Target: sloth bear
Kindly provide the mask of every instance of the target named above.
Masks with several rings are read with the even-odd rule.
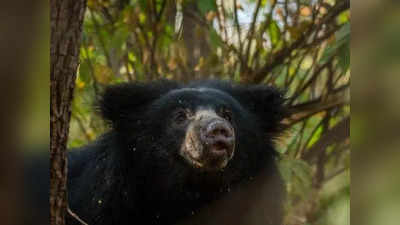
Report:
[[[70,209],[89,225],[155,224],[173,225],[193,218],[217,201],[225,202],[214,208],[200,220],[193,219],[190,224],[225,224],[251,224],[238,215],[245,211],[249,212],[257,199],[264,199],[256,207],[262,209],[256,224],[280,225],[282,217],[282,201],[284,194],[284,188],[275,163],[276,154],[273,145],[274,138],[280,133],[282,127],[281,122],[286,113],[283,95],[274,88],[262,85],[242,85],[221,81],[197,81],[186,85],[171,81],[164,80],[147,83],[123,83],[106,88],[98,104],[102,117],[111,125],[111,130],[93,143],[81,148],[70,151],[69,156],[68,195]],[[70,215],[67,219],[67,224],[81,224]],[[241,188],[245,189],[254,196],[250,199],[246,193],[240,193]]]

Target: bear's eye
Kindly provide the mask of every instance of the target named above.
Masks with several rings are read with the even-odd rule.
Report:
[[[181,109],[180,109],[176,111],[174,117],[174,121],[179,124],[180,124],[186,121],[187,119],[187,114],[185,110]]]
[[[226,120],[230,122],[232,121],[232,114],[231,110],[230,110],[226,108],[222,108],[220,111],[220,116]]]

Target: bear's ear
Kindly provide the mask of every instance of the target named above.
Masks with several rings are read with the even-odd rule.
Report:
[[[158,81],[145,83],[125,83],[108,86],[104,91],[98,102],[98,106],[101,114],[104,119],[116,124],[122,121],[127,117],[132,115],[139,116],[146,106],[171,90],[178,88],[179,84],[176,82],[165,80]]]
[[[282,120],[288,115],[288,111],[285,102],[284,92],[270,86],[262,85],[233,85],[224,90],[230,94],[247,110],[253,114],[257,117],[261,126],[263,130],[269,133],[275,133],[280,131],[284,128],[282,124]]]

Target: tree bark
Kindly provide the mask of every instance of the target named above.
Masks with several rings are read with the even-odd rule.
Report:
[[[67,190],[66,186],[67,176],[67,170],[66,147],[69,129],[69,124],[71,113],[71,103],[73,96],[77,68],[79,61],[79,52],[81,40],[82,28],[82,24],[86,7],[86,0],[50,0],[51,37],[50,50],[50,87],[51,91],[50,108],[50,206],[50,223],[53,225],[61,225],[65,224],[65,217],[67,210]]]

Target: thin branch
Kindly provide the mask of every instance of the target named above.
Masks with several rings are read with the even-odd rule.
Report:
[[[259,34],[261,37],[259,38],[262,38],[262,36],[265,32],[269,26],[272,20],[272,18],[275,8],[277,4],[277,1],[274,1],[271,6],[270,11],[265,21],[262,25],[262,26],[259,30]],[[260,52],[262,48],[257,48],[255,51],[254,55],[253,53],[253,61],[257,61],[258,62],[257,58],[259,57]],[[274,47],[271,44],[271,48],[269,52],[268,53],[267,57],[269,57],[269,55],[273,54]],[[257,70],[259,69],[258,66],[254,68],[258,69]]]
[[[105,18],[111,23],[109,24],[114,24],[115,21],[112,15],[109,10],[109,8],[103,5],[102,7],[101,5],[101,12],[103,13],[104,17]]]
[[[254,34],[255,26],[257,19],[260,7],[261,7],[261,0],[258,0],[257,3],[256,9],[254,14],[253,15],[252,21],[249,32],[248,31],[247,40],[247,46],[245,58],[245,62],[248,63],[249,61],[249,56],[252,43],[253,36]]]
[[[329,130],[325,132],[325,134],[305,153],[303,158],[307,161],[311,161],[315,159],[315,157],[319,152],[324,150],[330,145],[334,143],[339,143],[349,138],[350,134],[350,117],[347,117],[344,119]]]
[[[301,66],[308,55],[308,54],[312,49],[310,48],[308,49],[306,49],[304,53],[301,57],[299,61],[296,66],[292,76],[288,82],[286,83],[285,84],[286,87],[290,87],[296,76],[296,75],[300,69]],[[315,61],[314,59],[314,61],[313,64]]]
[[[131,72],[130,71],[129,66],[130,62],[129,64],[129,59],[128,55],[125,55],[124,60],[124,64],[126,71],[126,76],[128,80],[129,81],[133,81],[133,76]]]
[[[84,135],[85,138],[88,142],[92,140],[92,139],[88,133],[88,132],[83,122],[79,116],[78,116],[74,113],[72,113],[72,117],[76,120],[81,131]]]
[[[275,53],[271,60],[270,60],[258,71],[254,75],[253,79],[249,80],[248,82],[258,83],[262,81],[266,75],[270,73],[276,66],[281,64],[294,50],[304,47],[307,43],[307,38],[311,36],[315,29],[313,29],[313,25],[310,25],[306,32],[303,33],[300,38],[293,42],[290,46],[286,47]],[[322,21],[318,24],[318,28],[323,26],[321,25],[330,23],[341,13],[349,8],[350,4],[350,0],[344,0],[337,3],[332,9],[325,17],[320,20]],[[318,42],[322,41],[322,39],[317,39]],[[314,45],[314,43],[311,44]]]
[[[302,158],[304,152],[312,139],[320,127],[323,123],[323,119],[322,118],[319,122],[314,128],[311,132],[311,133],[307,139],[302,146],[300,146],[301,148],[297,155],[298,160],[299,159]]]
[[[317,189],[319,189],[322,187],[322,183],[324,179],[325,175],[325,163],[327,158],[326,155],[326,151],[325,151],[327,146],[322,149],[320,149],[316,155],[316,170],[313,181],[313,187]],[[323,119],[322,122],[322,126],[324,131],[329,129],[329,122],[331,118],[331,111],[328,111],[326,115]]]
[[[303,78],[301,78],[297,85],[295,90],[290,100],[289,104],[293,104],[294,100],[293,96],[299,94],[300,90],[299,92],[300,89],[303,85],[305,81],[309,76],[309,75],[313,69],[315,69],[316,66],[318,62],[317,57],[318,59],[319,52],[317,49],[312,56],[313,60],[312,65],[308,68],[304,74]],[[301,65],[300,66],[299,64],[297,69],[299,70]],[[295,76],[293,76],[292,81],[293,81]],[[313,74],[316,75],[320,75],[318,74]]]
[[[164,12],[166,8],[166,6],[167,0],[163,0],[160,11],[158,13],[156,17],[156,21],[159,22],[161,19]]]
[[[341,174],[349,169],[349,167],[344,167],[342,168],[341,168],[333,172],[332,173],[327,175],[324,180],[323,183],[325,183],[329,181],[337,176]]]
[[[104,40],[101,33],[102,33],[101,30],[100,25],[95,16],[92,10],[88,10],[89,12],[97,34],[99,42],[103,50],[104,55],[106,58],[107,65],[111,68],[113,68],[111,58],[107,48]]]
[[[72,211],[68,206],[67,211],[74,219],[75,219],[80,223],[83,225],[89,225],[81,219],[78,215],[73,212]]]
[[[327,62],[317,67],[313,73],[313,74],[309,80],[297,91],[294,94],[290,99],[290,104],[291,104],[300,96],[301,96],[308,87],[315,82],[323,70],[330,65],[330,61]]]
[[[348,99],[344,98],[342,92],[348,88],[341,87],[334,90],[328,97],[322,96],[314,100],[309,101],[304,103],[298,104],[289,108],[289,116],[285,121],[285,125],[289,127],[310,117],[318,113],[329,110],[335,108],[340,107],[349,103]],[[348,87],[347,83],[345,86]]]
[[[86,56],[86,60],[88,64],[90,70],[90,74],[93,80],[93,87],[95,94],[96,98],[97,98],[99,94],[99,90],[97,78],[95,77],[95,73],[93,64],[89,56],[88,45],[85,38],[82,38],[83,45],[83,49],[85,52]]]
[[[345,98],[344,100],[343,97],[343,92],[347,90],[349,88],[350,84],[346,84],[344,85],[339,87],[333,90],[330,94],[325,97],[326,96],[321,96],[313,100],[301,103],[291,106],[289,110],[291,115],[299,113],[303,113],[307,111],[311,111],[321,109],[326,109],[334,105],[337,105],[341,103],[347,103]]]
[[[219,27],[220,32],[223,34],[223,40],[228,41],[228,37],[227,30],[225,26],[226,25],[225,18],[225,12],[223,2],[222,0],[216,0],[217,8],[216,12],[217,16],[217,19]]]
[[[240,59],[242,57],[242,53],[243,49],[241,35],[241,30],[240,25],[238,20],[237,5],[238,7],[237,2],[237,0],[234,0],[234,16],[235,24],[238,36],[239,51],[240,55],[239,54]]]
[[[300,133],[300,137],[298,142],[296,150],[294,154],[297,157],[295,158],[300,158],[298,157],[302,154],[299,154],[301,151],[302,142],[305,135],[304,133],[305,133],[304,131],[306,127],[309,120],[305,119],[303,123],[301,129],[299,133]]]

